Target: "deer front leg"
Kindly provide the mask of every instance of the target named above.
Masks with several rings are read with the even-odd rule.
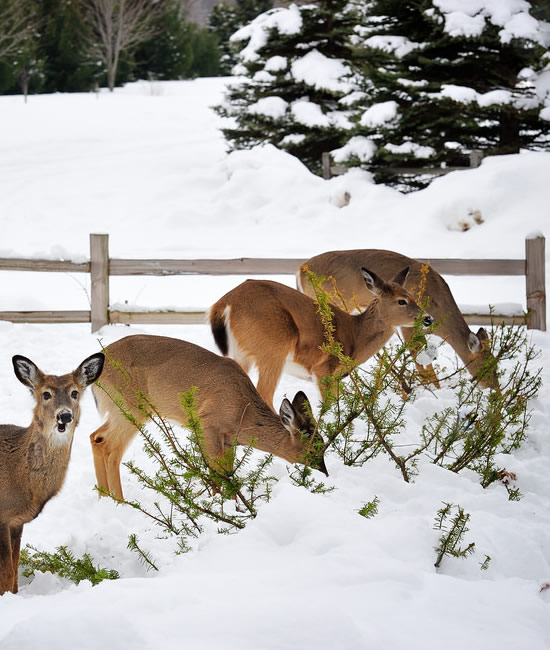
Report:
[[[440,383],[432,364],[424,366],[415,361],[418,374],[424,384],[433,384],[438,390],[440,387]],[[401,330],[405,342],[408,343],[414,333],[414,328],[402,327]],[[411,348],[411,352],[415,358],[422,348],[422,344]]]
[[[10,527],[6,524],[0,524],[0,595],[9,592],[13,592],[14,579],[13,574],[13,562],[11,540],[11,534]]]
[[[11,541],[12,561],[13,583],[12,592],[17,593],[18,591],[18,571],[20,555],[20,547],[23,528],[23,525],[19,525],[11,528]]]

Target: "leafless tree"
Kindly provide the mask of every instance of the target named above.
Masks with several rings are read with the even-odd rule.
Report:
[[[24,0],[0,0],[0,58],[12,56],[17,53],[39,23],[39,18],[32,3]]]
[[[143,42],[150,39],[155,33],[153,23],[163,4],[162,0],[86,0],[83,4],[85,12],[85,17],[91,29],[92,37],[92,45],[96,47],[104,64],[107,77],[108,86],[111,91],[114,89],[120,56],[122,52],[130,52]]]

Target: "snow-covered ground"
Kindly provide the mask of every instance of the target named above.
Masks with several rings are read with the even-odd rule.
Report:
[[[501,484],[482,489],[474,475],[452,473],[425,463],[414,483],[407,485],[387,458],[380,457],[360,468],[347,468],[333,455],[327,457],[332,494],[314,495],[291,484],[283,461],[275,460],[274,472],[280,478],[271,500],[245,530],[229,537],[206,532],[190,554],[175,556],[173,540],[157,539],[158,532],[139,512],[96,497],[88,434],[100,425],[91,394],[86,394],[65,487],[36,520],[25,526],[23,541],[48,551],[65,544],[77,555],[89,552],[98,564],[120,570],[119,581],[74,585],[45,573],[21,584],[20,594],[0,597],[0,649],[13,648],[220,648],[251,649],[355,648],[418,649],[453,648],[550,649],[550,590],[540,590],[550,579],[549,335],[533,330],[531,340],[542,352],[544,386],[534,402],[529,441],[505,462],[524,498],[512,503]],[[110,233],[110,256],[140,258],[308,257],[326,250],[363,247],[392,249],[417,257],[524,258],[524,237],[540,231],[548,235],[550,152],[486,159],[479,169],[447,174],[424,191],[405,196],[385,186],[374,186],[366,173],[354,172],[327,182],[310,174],[298,161],[270,147],[227,155],[216,115],[208,108],[221,99],[224,79],[202,79],[189,82],[135,83],[113,93],[36,96],[25,105],[20,97],[0,97],[0,257],[43,257],[81,260],[88,257],[89,233]],[[0,321],[0,422],[28,424],[33,406],[27,390],[14,378],[11,355],[25,354],[50,373],[68,372],[103,344],[140,330],[183,338],[216,349],[207,326],[107,327],[93,336],[88,325],[17,325]],[[243,277],[204,278],[191,276],[174,278],[113,278],[110,302],[151,307],[207,307]],[[89,284],[86,275],[0,273],[0,310],[88,309]],[[466,540],[476,542],[476,555],[464,560],[445,558],[438,572],[433,566],[439,533],[433,529],[434,517],[442,502],[459,503],[471,516]],[[460,304],[516,303],[526,307],[523,277],[446,278]],[[419,427],[424,415],[452,403],[452,387],[419,399],[410,412],[410,430]],[[126,547],[129,533],[136,533],[161,569],[149,574]],[[314,385],[284,375],[274,402],[302,388],[315,400],[319,397]],[[123,485],[127,497],[150,499],[123,468]],[[377,495],[380,513],[370,520],[358,515],[357,510]],[[145,464],[143,452],[135,442],[127,456]],[[478,566],[488,554],[492,559],[487,572]],[[474,223],[472,212],[479,211],[484,222]],[[292,285],[292,276],[278,278]],[[452,361],[452,349],[442,351]],[[461,232],[464,220],[472,227]]]

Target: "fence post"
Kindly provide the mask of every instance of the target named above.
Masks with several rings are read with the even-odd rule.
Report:
[[[478,150],[472,150],[470,153],[470,166],[471,168],[475,168],[480,166],[483,158],[483,154],[482,151]]]
[[[526,285],[527,307],[529,316],[528,321],[528,328],[546,331],[546,303],[545,280],[545,237],[541,234],[536,234],[526,238],[525,244],[526,248]]]
[[[331,167],[330,152],[322,152],[322,159],[323,179],[327,180],[331,179],[332,175],[331,171]]]
[[[109,303],[109,263],[108,240],[108,234],[90,234],[91,298],[91,325],[92,333],[96,331],[109,322],[109,315],[108,311]]]

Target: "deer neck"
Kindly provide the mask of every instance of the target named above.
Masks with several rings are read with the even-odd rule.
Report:
[[[53,432],[45,433],[41,422],[35,419],[26,433],[26,468],[29,484],[29,491],[34,508],[39,508],[35,515],[41,510],[45,502],[55,495],[60,490],[65,477],[70,456],[74,431],[74,423],[68,426],[65,433],[61,434]]]
[[[252,404],[246,405],[242,418],[242,423],[236,439],[241,444],[250,445],[259,450],[276,455],[292,463],[301,461],[304,453],[304,446],[300,435],[290,433],[283,425],[278,415],[265,404]]]
[[[387,342],[394,332],[394,328],[388,325],[382,317],[379,307],[379,303],[377,299],[368,306],[366,310],[359,314],[349,316],[352,323],[352,330],[353,334],[349,353],[346,349],[346,345],[343,340],[344,352],[360,364],[367,360]]]

